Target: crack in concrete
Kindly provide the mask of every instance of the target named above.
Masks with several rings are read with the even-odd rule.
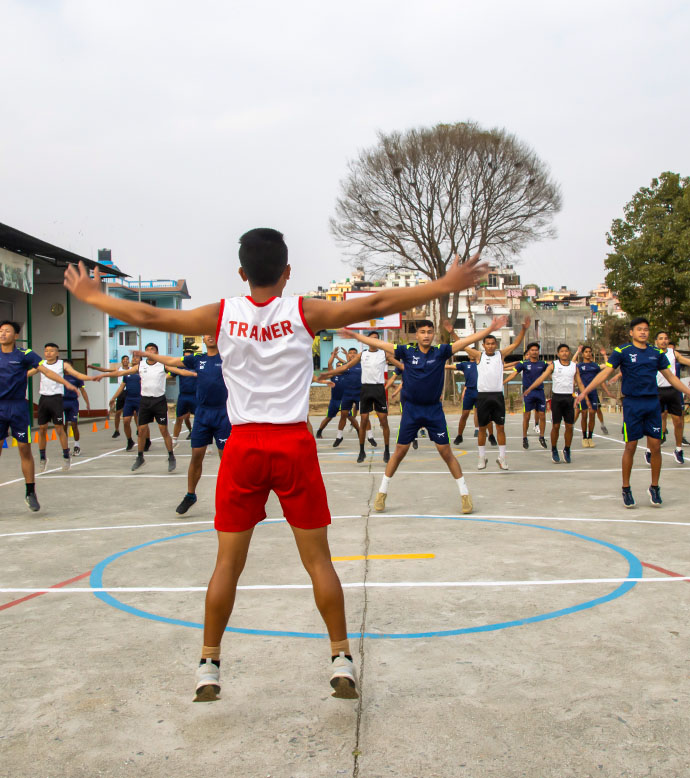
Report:
[[[368,591],[366,585],[369,572],[369,562],[368,558],[370,545],[369,528],[369,520],[371,516],[371,508],[374,491],[374,478],[372,478],[370,490],[367,500],[367,513],[362,515],[365,519],[364,550],[363,600],[362,617],[360,627],[359,656],[359,697],[357,711],[355,737],[355,745],[353,751],[354,762],[352,778],[359,778],[360,772],[360,764],[359,757],[361,756],[360,745],[364,700],[365,663],[364,640],[363,636],[366,631],[366,625],[368,610]],[[372,476],[373,456],[369,461],[369,472]]]

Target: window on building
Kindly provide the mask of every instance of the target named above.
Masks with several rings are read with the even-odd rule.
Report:
[[[122,329],[119,333],[118,341],[120,346],[136,346],[138,342],[138,334],[136,330],[122,331]]]
[[[499,288],[499,275],[495,273],[489,273],[488,278],[488,287],[493,288]]]
[[[465,329],[466,327],[466,319],[464,318],[456,318],[454,324],[454,328],[457,329]]]

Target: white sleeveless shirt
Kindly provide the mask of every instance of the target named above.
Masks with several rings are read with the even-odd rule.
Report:
[[[222,362],[223,377],[228,391],[227,409],[230,422],[234,425],[253,423],[290,424],[307,421],[309,407],[309,392],[313,376],[312,346],[314,335],[305,321],[301,297],[282,298],[274,297],[263,303],[255,303],[250,296],[222,299],[216,337],[217,343]]]
[[[676,375],[676,361],[675,352],[670,348],[666,350],[665,354],[669,361],[670,365],[669,369],[674,376]],[[656,377],[658,388],[664,388],[671,387],[671,384],[661,372],[657,372]]]
[[[385,384],[385,371],[387,363],[386,353],[381,348],[374,352],[367,350],[362,351],[361,355],[362,377],[362,384]]]
[[[478,363],[477,368],[478,377],[477,384],[477,392],[498,392],[503,393],[503,360],[502,355],[498,349],[494,354],[490,356],[483,352]]]
[[[165,367],[162,363],[156,362],[150,365],[144,356],[139,364],[139,372],[141,380],[141,397],[160,397],[165,395],[166,372]]]
[[[52,380],[41,373],[40,376],[39,395],[64,395],[64,385]],[[64,378],[64,364],[63,360],[58,359],[54,364],[50,364],[44,361],[41,363],[46,367]]]
[[[568,365],[564,365],[557,359],[554,363],[554,368],[552,376],[552,393],[563,394],[572,394],[574,390],[575,374],[577,370],[577,365],[573,362],[568,363]]]

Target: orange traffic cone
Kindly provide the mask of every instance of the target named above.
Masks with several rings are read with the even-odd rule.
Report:
[[[38,443],[39,441],[39,434],[38,430],[35,434],[34,443]]]
[[[92,430],[93,432],[97,432],[98,430],[97,424],[95,421],[93,424]]]
[[[109,423],[107,419],[105,421],[104,429],[107,430],[109,429]]]
[[[52,434],[51,441],[57,441],[57,434],[55,429],[53,428]]]

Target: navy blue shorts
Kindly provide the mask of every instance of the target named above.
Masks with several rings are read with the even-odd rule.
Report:
[[[596,410],[600,407],[600,402],[598,394],[596,390],[588,395],[591,405],[592,410]],[[581,411],[589,410],[588,406],[586,401],[582,401],[579,405]]]
[[[347,394],[342,397],[340,404],[340,411],[344,411],[351,412],[353,405],[356,413],[359,409],[359,394],[353,394],[347,395]]]
[[[655,439],[661,439],[662,416],[658,396],[629,397],[623,397],[623,422],[624,438],[625,442],[638,440],[646,436]]]
[[[523,412],[527,413],[532,411],[541,412],[546,412],[546,404],[545,395],[542,393],[536,393],[533,391],[523,399]]]
[[[21,400],[19,401],[0,401],[0,440],[4,440],[8,435],[8,431],[11,430],[11,435],[20,443],[30,443],[30,419],[27,400]]]
[[[209,407],[199,406],[195,414],[191,437],[191,448],[200,448],[211,444],[214,440],[218,449],[222,451],[231,433],[231,426],[225,406],[215,407]]]
[[[185,415],[189,413],[194,414],[196,410],[196,396],[192,394],[180,394],[177,399],[176,412],[177,417]]]
[[[340,409],[342,397],[341,393],[335,397],[332,393],[331,396],[327,412],[327,417],[332,418],[338,415]]]
[[[140,403],[140,397],[131,397],[127,396],[124,405],[122,413],[123,417],[126,418],[133,416],[134,412],[138,414]]]
[[[64,414],[64,418],[65,424],[72,423],[78,423],[79,404],[74,404],[64,403],[63,406]]]
[[[397,441],[401,445],[410,444],[417,436],[418,431],[422,428],[426,428],[429,434],[429,439],[441,446],[450,444],[446,419],[441,402],[430,405],[418,405],[405,400],[402,407],[402,413]]]
[[[463,397],[462,406],[462,410],[465,411],[474,409],[476,405],[477,395],[477,389],[465,389]]]

